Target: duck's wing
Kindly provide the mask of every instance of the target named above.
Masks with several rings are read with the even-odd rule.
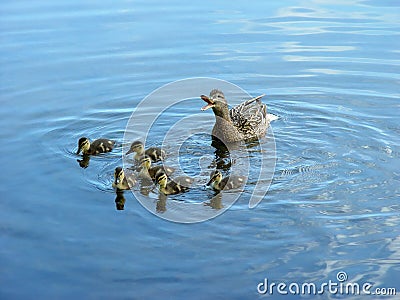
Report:
[[[262,95],[246,101],[234,107],[230,111],[230,115],[231,119],[236,127],[242,132],[249,136],[253,135],[256,136],[261,135],[262,131],[265,132],[267,125],[267,109],[266,104],[262,103],[261,98],[265,95]]]

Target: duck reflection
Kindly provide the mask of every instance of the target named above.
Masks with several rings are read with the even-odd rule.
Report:
[[[215,148],[215,159],[216,167],[217,169],[221,169],[225,171],[227,171],[231,168],[232,164],[232,163],[229,150],[227,146],[220,140],[216,137],[212,135],[212,141],[211,146]]]
[[[214,209],[218,210],[223,208],[224,207],[222,203],[222,194],[217,192],[216,192],[209,202],[204,202],[205,207],[206,206],[209,206]]]
[[[77,159],[77,161],[80,167],[85,169],[89,166],[90,156],[91,155],[83,154],[82,159]]]
[[[122,191],[117,191],[115,201],[117,211],[118,210],[124,210],[124,208],[126,200]]]
[[[163,213],[167,210],[166,207],[167,200],[167,196],[161,193],[159,193],[158,199],[156,203],[156,212],[159,213]]]

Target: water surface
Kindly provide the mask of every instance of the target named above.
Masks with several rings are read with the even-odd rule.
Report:
[[[0,9],[0,74],[2,158],[0,217],[1,245],[0,297],[6,299],[32,298],[140,298],[160,296],[164,298],[221,298],[253,299],[258,297],[257,284],[266,277],[271,281],[323,283],[335,279],[338,271],[346,271],[349,281],[370,282],[376,287],[395,287],[399,290],[400,165],[399,85],[400,64],[399,51],[400,6],[394,1],[310,1],[291,0],[251,5],[242,3],[198,1],[186,4],[171,0],[167,5],[160,1],[112,1],[92,2],[43,0],[3,2]],[[185,225],[168,222],[149,213],[130,193],[125,193],[125,210],[117,211],[111,183],[114,168],[122,163],[122,143],[126,125],[133,110],[144,97],[164,84],[189,77],[213,77],[233,82],[254,96],[265,93],[269,111],[281,117],[273,124],[277,161],[273,180],[267,195],[256,209],[249,210],[246,195],[219,217],[199,224]],[[75,153],[77,140],[83,135],[93,138],[108,137],[120,143],[112,153],[91,158],[87,169],[80,168]],[[202,107],[203,101],[194,99],[190,105],[170,108],[155,134],[160,134],[173,120]],[[195,174],[199,169],[198,160],[191,160],[198,149],[189,141],[182,159]],[[212,112],[204,112],[200,120],[193,120],[193,127],[213,124]],[[203,135],[197,145],[205,154],[214,155]],[[183,202],[196,202],[188,192]],[[238,104],[241,99],[233,98],[231,104]],[[157,103],[148,110],[158,109]]]

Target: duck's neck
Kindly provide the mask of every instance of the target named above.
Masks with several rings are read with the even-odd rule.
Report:
[[[215,107],[212,108],[215,116],[216,118],[216,122],[220,122],[222,118],[224,120],[232,123],[229,113],[229,110],[228,105],[224,105],[217,108]]]
[[[234,125],[232,121],[221,117],[215,116],[216,117],[216,121],[214,126],[212,132],[213,137],[217,138],[217,140],[223,144],[235,142],[242,140],[241,134]]]
[[[144,154],[145,153],[144,146],[140,146],[140,148],[139,146],[136,152],[135,159],[136,157],[138,158],[142,157]]]
[[[94,151],[92,150],[94,150],[92,146],[91,148],[91,145],[89,141],[86,146],[82,147],[82,152],[84,155],[88,155],[93,154]]]

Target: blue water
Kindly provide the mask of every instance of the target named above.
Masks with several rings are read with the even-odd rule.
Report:
[[[371,283],[375,287],[394,287],[400,292],[400,159],[399,87],[400,79],[400,6],[398,1],[301,1],[295,0],[234,3],[227,1],[194,1],[190,3],[153,1],[2,1],[0,8],[0,114],[2,171],[0,177],[0,299],[39,299],[102,298],[254,299],[269,297],[257,294],[257,284],[267,278],[271,282],[312,282],[319,284],[333,280],[341,270],[348,274],[348,282]],[[220,216],[209,221],[186,225],[167,221],[147,211],[130,192],[125,192],[125,210],[117,210],[111,185],[114,168],[122,163],[123,136],[130,116],[140,101],[160,86],[174,81],[194,77],[213,77],[234,83],[254,96],[265,93],[269,112],[280,116],[272,125],[276,147],[276,167],[272,183],[263,201],[254,209],[248,209],[247,198],[241,199]],[[75,153],[78,139],[84,135],[91,138],[106,137],[117,140],[118,146],[109,154],[91,158],[87,169],[80,168]],[[188,106],[172,107],[155,131],[155,137],[175,118],[198,109],[205,104],[199,99]],[[196,173],[198,150],[187,141],[183,160],[186,170]],[[205,199],[192,199],[189,193],[176,200],[169,198],[163,204],[168,211],[187,203],[195,205]],[[193,128],[212,126],[213,115],[209,110],[193,122]],[[213,152],[202,135],[195,145],[212,158]],[[155,102],[143,115],[161,107],[162,102]],[[275,294],[279,299],[296,298],[301,296]],[[345,298],[325,293],[318,298]],[[230,99],[231,104],[238,104],[241,99]]]

